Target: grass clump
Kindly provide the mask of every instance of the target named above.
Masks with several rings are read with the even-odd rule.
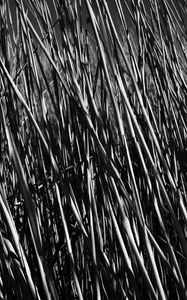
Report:
[[[171,1],[154,0],[138,1],[114,1],[115,14],[104,0],[56,1],[50,2],[29,0],[12,2],[3,0],[0,4],[0,83],[1,87],[0,118],[0,220],[0,299],[7,299],[187,299],[186,281],[187,277],[187,204],[186,200],[187,190],[187,133],[186,118],[187,114],[186,99],[187,93],[186,70],[186,4],[179,0],[176,5]],[[89,25],[84,21],[85,15],[89,15]],[[118,18],[118,25],[113,21]],[[16,12],[16,20],[12,19]]]

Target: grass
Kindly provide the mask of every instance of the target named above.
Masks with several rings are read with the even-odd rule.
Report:
[[[187,132],[187,82],[186,69],[187,55],[186,51],[187,31],[186,19],[187,5],[185,1],[178,0],[176,4],[169,0],[125,1],[115,0],[115,15],[105,0],[85,1],[53,1],[49,8],[47,0],[15,0],[16,22],[13,16],[12,2],[3,0],[0,5],[0,82],[1,90],[0,99],[0,293],[0,299],[129,299],[187,299],[186,281],[187,277]],[[89,17],[89,24],[84,23],[85,9]]]

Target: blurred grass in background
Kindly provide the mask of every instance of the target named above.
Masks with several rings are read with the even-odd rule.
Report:
[[[0,163],[0,299],[162,299],[187,299],[187,153],[187,82],[186,77],[187,54],[186,50],[187,28],[185,21],[187,10],[187,1],[178,0],[176,4],[168,0],[126,1],[114,0],[116,12],[111,14],[106,0],[53,1],[53,13],[45,0],[10,1],[1,0],[0,5]],[[87,11],[93,37],[85,27],[83,4]],[[12,1],[16,10],[16,18],[12,21],[13,8]],[[119,26],[114,22],[114,14]]]

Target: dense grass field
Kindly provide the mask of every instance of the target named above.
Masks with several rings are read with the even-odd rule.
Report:
[[[187,21],[187,0],[178,0],[176,4],[171,0],[113,0],[112,12],[107,0],[55,0],[50,2],[45,0],[0,0],[0,300],[22,299],[49,300],[67,299],[106,300],[133,299],[174,300],[187,299]]]

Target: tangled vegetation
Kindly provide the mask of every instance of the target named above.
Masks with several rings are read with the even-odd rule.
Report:
[[[52,300],[63,299],[129,299],[162,299],[187,299],[187,87],[187,54],[186,50],[187,34],[187,2],[183,0],[174,1],[170,0],[113,0],[112,11],[106,0],[57,0],[51,1],[41,0],[0,0],[0,178],[0,299],[42,299]]]

